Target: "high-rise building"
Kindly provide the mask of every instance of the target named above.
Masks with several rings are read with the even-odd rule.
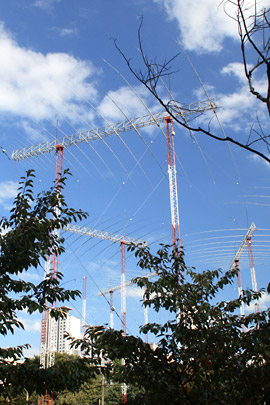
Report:
[[[70,347],[70,341],[66,340],[65,334],[67,333],[75,338],[81,338],[80,323],[80,319],[76,317],[69,314],[72,308],[65,306],[56,308],[65,314],[65,317],[57,319],[49,317],[48,328],[48,342],[49,352],[55,352],[71,354],[78,354],[78,350]]]

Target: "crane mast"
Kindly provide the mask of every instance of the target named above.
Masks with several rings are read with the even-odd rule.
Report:
[[[238,296],[241,297],[243,289],[242,288],[241,272],[240,271],[239,260],[247,246],[251,243],[251,238],[253,234],[256,229],[256,227],[254,223],[252,223],[247,232],[229,268],[231,270],[235,269],[236,267],[238,271],[237,274],[238,292]],[[244,305],[243,301],[240,308],[240,313],[243,317],[245,313],[244,309]],[[254,263],[252,262],[253,264],[251,272],[251,277],[253,272],[254,270],[254,275],[255,277],[255,272]],[[256,282],[256,278],[254,277],[254,278]],[[256,284],[256,289],[257,287],[257,282]],[[253,288],[254,290],[254,286],[253,284]],[[253,260],[253,255],[252,258]]]
[[[251,237],[248,237],[247,242],[248,240],[248,250],[250,267],[252,283],[252,287],[254,292],[258,292],[257,282],[256,277],[255,269],[253,255],[252,244]],[[255,313],[258,313],[259,311],[259,303],[257,299],[255,302]]]
[[[176,250],[180,251],[181,244],[179,214],[178,201],[177,180],[177,176],[175,160],[174,137],[175,133],[173,127],[173,122],[171,116],[165,116],[166,130],[167,145],[168,161],[168,171],[169,177],[170,197],[171,211],[172,233],[172,238],[173,244]]]

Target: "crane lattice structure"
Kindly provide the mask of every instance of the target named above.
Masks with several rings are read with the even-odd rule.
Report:
[[[176,243],[180,243],[180,234],[178,208],[178,201],[176,181],[176,174],[174,148],[172,120],[167,117],[167,112],[161,112],[130,120],[126,120],[116,124],[106,126],[105,128],[92,129],[74,134],[54,141],[44,143],[14,151],[11,156],[13,160],[18,161],[56,151],[57,159],[57,168],[56,181],[58,176],[62,175],[63,153],[64,149],[73,146],[83,143],[105,138],[105,137],[125,132],[129,130],[134,130],[138,133],[138,129],[146,127],[150,125],[159,125],[165,120],[167,128],[167,139],[168,161],[172,222],[173,232],[173,242],[176,248]],[[202,114],[207,110],[211,110],[216,106],[208,101],[209,100],[187,105],[174,104],[173,107],[174,116],[178,116],[181,119],[190,117],[194,118]],[[43,342],[41,345],[41,349],[46,352],[48,348],[49,356],[49,365],[53,364],[53,349],[48,346],[48,328],[44,325],[49,323],[45,319],[42,325],[42,335]],[[58,270],[58,254],[53,258],[54,264],[54,275]],[[121,243],[122,263],[124,259],[125,249],[124,250],[125,243]],[[123,284],[125,279],[123,272]],[[44,358],[43,352],[40,358]],[[124,318],[125,312],[122,313]]]
[[[181,242],[180,235],[179,213],[178,204],[177,179],[177,175],[175,161],[174,138],[175,133],[173,129],[173,121],[166,111],[162,111],[154,114],[149,114],[145,116],[120,122],[116,124],[109,125],[104,128],[91,129],[86,131],[78,132],[73,135],[64,137],[57,141],[52,141],[14,151],[11,156],[13,160],[18,161],[54,151],[57,146],[56,142],[64,148],[78,145],[78,144],[88,142],[132,130],[138,131],[138,129],[153,125],[160,125],[165,119],[166,127],[166,133],[168,160],[168,166],[170,193],[172,231],[173,235],[172,239],[175,247],[179,251]],[[186,122],[189,117],[195,118],[208,110],[212,110],[216,107],[214,103],[208,100],[186,105],[175,103],[170,107],[173,111],[174,116],[184,120]]]
[[[230,266],[230,270],[237,268],[238,270],[237,276],[238,290],[238,296],[241,297],[243,292],[242,286],[241,273],[239,263],[240,258],[247,247],[248,247],[249,257],[250,269],[251,271],[252,287],[255,293],[258,291],[254,264],[252,248],[251,239],[255,230],[257,229],[254,223],[252,223],[247,232],[240,247],[239,248]],[[244,303],[242,302],[240,309],[241,316],[244,316],[245,313],[244,308]],[[258,312],[259,310],[259,305],[257,300],[255,306],[255,311]]]
[[[166,130],[167,147],[168,159],[168,172],[169,176],[170,198],[171,210],[172,232],[172,239],[174,247],[177,251],[180,251],[181,243],[180,231],[179,210],[178,200],[177,181],[177,174],[175,160],[175,156],[174,139],[175,133],[173,127],[173,119],[169,116],[165,116]]]
[[[125,237],[125,236],[99,230],[97,230],[93,228],[81,227],[77,225],[69,224],[63,229],[66,231],[77,234],[81,235],[85,235],[93,238],[97,238],[103,240],[108,240],[113,242],[116,243],[125,241],[125,244],[129,246],[130,245],[134,244],[135,246],[146,247],[147,245],[145,241],[140,240],[136,238],[129,237]]]
[[[56,140],[51,141],[13,151],[11,158],[15,161],[20,161],[29,158],[48,153],[55,152],[57,144],[61,145],[64,149],[84,143],[88,143],[94,140],[102,139],[109,136],[125,132],[132,130],[136,130],[153,125],[158,125],[164,122],[165,118],[169,113],[162,111],[157,113],[143,116],[138,118],[127,120],[100,128],[87,130],[68,136],[63,137]],[[174,116],[181,118],[186,117],[192,117],[193,119],[208,110],[213,110],[213,107],[208,100],[187,105],[179,104],[175,104],[173,107]]]
[[[121,262],[121,284],[118,288],[109,289],[106,293],[110,293],[110,327],[113,328],[114,327],[113,316],[114,309],[113,304],[113,292],[117,289],[121,289],[121,328],[125,337],[126,335],[126,289],[127,285],[126,281],[125,260],[125,255],[126,245],[133,245],[143,247],[147,246],[146,242],[136,239],[124,236],[113,234],[108,232],[100,231],[94,229],[90,229],[85,227],[80,227],[76,225],[67,225],[64,229],[75,234],[86,235],[104,240],[109,240],[115,243],[120,242]],[[122,403],[125,404],[127,400],[127,389],[126,384],[121,384],[122,394]],[[99,293],[99,295],[105,295],[104,291]]]
[[[126,333],[126,287],[125,260],[125,250],[126,246],[132,245],[140,247],[145,247],[147,246],[146,242],[138,239],[124,236],[102,231],[96,230],[91,228],[81,227],[77,225],[68,225],[63,229],[69,232],[81,235],[85,235],[99,239],[112,241],[114,243],[120,243],[121,261],[121,286],[116,289],[121,289],[121,319],[122,329],[125,335]],[[110,294],[110,314],[111,324],[113,324],[113,293],[114,289],[111,289],[105,292]],[[103,292],[99,295],[105,295]]]
[[[108,288],[110,289],[105,289],[99,292],[98,291],[98,296],[101,296],[105,295],[110,294],[110,297],[112,297],[114,292],[122,289],[122,285],[123,284],[112,287]],[[110,315],[110,328],[112,328],[114,327],[113,316],[114,309],[113,305],[113,301],[111,301],[111,305],[110,306],[111,310]],[[148,313],[147,308],[146,306],[144,312],[145,320],[145,324],[148,323]],[[142,277],[149,278],[151,278],[156,276],[158,274],[154,273],[149,273]],[[125,283],[125,288],[134,285],[134,281],[130,281]]]

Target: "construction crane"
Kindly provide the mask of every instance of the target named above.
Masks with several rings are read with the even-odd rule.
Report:
[[[70,232],[82,235],[86,235],[104,240],[109,240],[115,243],[120,242],[121,262],[121,287],[120,285],[121,293],[121,328],[125,337],[126,335],[126,284],[125,261],[125,251],[126,245],[134,244],[136,246],[146,247],[146,242],[136,239],[101,231],[90,229],[84,227],[80,227],[76,225],[68,225],[63,229]],[[110,327],[113,328],[113,289],[109,289],[108,291],[110,294]],[[126,384],[121,384],[122,394],[122,403],[125,404],[127,400],[127,388]],[[104,292],[99,295],[105,295]]]
[[[107,240],[111,241],[115,243],[120,243],[124,241],[126,245],[130,245],[134,244],[136,246],[145,247],[147,246],[146,242],[138,239],[129,237],[125,237],[125,236],[107,232],[101,230],[97,230],[92,228],[82,227],[78,226],[78,225],[69,224],[63,229],[66,231],[77,234],[81,235],[85,235],[89,236],[93,238],[99,238],[97,239]]]
[[[252,223],[247,232],[240,247],[239,248],[229,268],[231,270],[232,270],[237,267],[238,272],[237,272],[238,294],[239,298],[242,297],[242,286],[241,273],[239,263],[240,258],[242,255],[245,249],[250,245],[250,250],[251,248],[251,237],[252,237],[255,230],[257,229],[254,223]],[[251,275],[253,288],[257,293],[257,284],[256,280],[254,264],[253,260],[252,249],[251,252],[252,263],[250,261],[250,265],[252,264],[251,269]],[[243,317],[245,313],[244,309],[244,305],[243,301],[240,308],[240,313]]]
[[[105,289],[99,292],[98,291],[98,296],[101,296],[109,294],[110,294],[111,297],[115,291],[123,289],[122,288],[122,282],[121,285],[113,286],[115,287],[110,287],[109,289]],[[110,327],[113,328],[113,311],[114,313],[113,301],[110,302],[112,302],[110,306],[111,310],[110,317]],[[149,273],[143,277],[150,278],[154,277],[158,274],[154,273]],[[130,281],[125,283],[125,288],[130,287],[128,286],[134,285],[134,281]],[[145,323],[148,323],[148,314],[146,310],[145,315]],[[123,329],[123,324],[122,327]],[[112,319],[112,323],[111,321]]]
[[[44,143],[14,151],[11,156],[13,160],[18,161],[56,151],[57,159],[57,164],[56,183],[62,174],[63,156],[63,149],[83,143],[103,138],[108,136],[125,132],[129,130],[142,128],[151,125],[158,125],[165,120],[167,128],[168,167],[169,171],[171,210],[173,233],[173,242],[175,247],[180,246],[180,233],[178,207],[178,203],[175,161],[172,120],[168,117],[166,112],[162,111],[154,115],[152,114],[142,117],[125,121],[102,128],[93,129],[81,132],[78,132],[74,135],[64,137],[61,139]],[[174,115],[182,118],[190,117],[194,118],[200,115],[207,110],[213,109],[213,105],[208,101],[204,101],[188,105],[173,105]],[[42,362],[44,359],[44,351],[46,352],[48,348],[48,326],[48,319],[46,318],[42,323],[42,331],[41,335],[43,340],[41,346],[41,354]],[[53,271],[55,275],[58,270],[58,255],[53,256]],[[125,248],[126,241],[122,240],[120,244],[122,263],[124,262]],[[125,280],[124,264],[122,264],[121,274],[123,289],[123,298],[125,294],[124,288]],[[53,349],[49,347],[49,365],[53,365]],[[123,301],[122,316],[125,331],[125,307]]]
[[[138,129],[153,125],[158,125],[163,122],[168,113],[163,111],[160,112],[133,119],[127,120],[101,128],[87,130],[68,136],[63,137],[60,139],[47,142],[21,149],[13,151],[11,157],[14,161],[18,161],[56,151],[57,144],[66,149],[66,148],[95,140],[102,139],[109,136],[125,132],[131,130]],[[179,104],[175,104],[173,107],[174,116],[181,118],[186,117],[190,117],[194,118],[208,110],[212,110],[213,107],[208,100],[187,105]]]
[[[168,159],[168,172],[169,176],[170,198],[171,210],[172,232],[172,239],[175,250],[179,252],[181,245],[180,231],[179,212],[178,200],[177,181],[177,174],[176,169],[175,158],[174,139],[175,133],[173,127],[173,119],[169,116],[165,116],[166,130],[167,147]]]
[[[125,335],[126,333],[126,286],[125,263],[125,247],[132,244],[136,246],[145,247],[147,246],[146,242],[138,239],[124,236],[89,228],[77,226],[78,225],[67,225],[63,230],[73,233],[93,237],[104,240],[109,240],[115,243],[120,243],[121,261],[121,315],[122,329]],[[111,306],[110,313],[111,323],[113,323],[113,290],[108,290],[105,294],[110,293],[110,308]]]

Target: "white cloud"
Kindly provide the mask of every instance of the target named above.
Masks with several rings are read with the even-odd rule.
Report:
[[[33,5],[44,10],[50,10],[52,9],[54,4],[59,2],[62,0],[36,0]]]
[[[225,93],[221,92],[216,92],[216,89],[212,86],[205,86],[205,87],[210,98],[215,100],[217,107],[217,113],[219,120],[223,126],[234,130],[235,131],[241,131],[245,137],[250,132],[250,126],[256,124],[256,114],[258,114],[260,118],[260,124],[264,127],[265,116],[263,104],[256,99],[249,91],[249,88],[244,73],[244,69],[242,63],[230,63],[221,70],[221,75],[224,76],[225,80],[229,79],[231,81],[230,86],[233,90]],[[213,112],[208,112],[198,119],[200,121],[207,125],[211,117],[211,127],[218,128],[219,124],[213,117]],[[263,92],[265,83],[264,79],[253,80],[256,88]],[[199,88],[195,93],[196,97],[200,100],[207,98],[202,88]],[[221,76],[221,82],[223,79]]]
[[[142,298],[143,296],[143,290],[141,288],[137,287],[128,287],[127,290],[127,297],[136,298]]]
[[[19,316],[18,320],[23,323],[24,327],[24,330],[28,332],[40,332],[41,328],[41,321],[36,319],[26,318],[20,318]]]
[[[270,170],[270,166],[268,162],[266,161],[267,160],[261,159],[261,157],[255,154],[251,154],[249,157],[249,159],[257,164],[263,164],[266,169],[269,170]],[[268,154],[265,155],[269,158],[270,158],[270,155]]]
[[[63,29],[58,29],[58,30],[60,37],[68,37],[72,36],[77,35],[77,29],[75,28],[61,28]]]
[[[67,28],[51,27],[50,30],[56,33],[61,37],[64,38],[68,37],[72,37],[77,36],[78,32],[77,28]]]
[[[13,181],[3,181],[5,182],[0,182],[0,205],[1,205],[6,209],[10,209],[10,204],[11,202],[17,194],[18,190],[18,183]]]
[[[189,50],[194,50],[199,53],[218,52],[222,49],[224,40],[227,38],[238,39],[237,23],[227,16],[226,13],[232,16],[235,16],[236,9],[231,2],[216,0],[152,0],[165,8],[169,19],[177,21],[180,32],[180,40],[184,47]],[[245,0],[246,15],[250,15],[254,9],[249,6],[255,2],[249,0]],[[270,4],[270,0],[262,0],[259,6],[266,6]],[[225,6],[226,14],[224,11]]]
[[[171,19],[176,19],[178,23],[181,36],[181,41],[184,47],[189,50],[195,50],[200,53],[205,52],[214,52],[222,50],[222,43],[226,37],[237,38],[237,28],[234,22],[229,18],[225,14],[222,6],[220,0],[200,0],[202,1],[192,0],[183,1],[179,0],[153,0],[164,6],[170,20]]]
[[[91,62],[82,61],[64,53],[49,53],[45,55],[39,52],[20,47],[6,30],[2,22],[0,25],[0,52],[2,56],[0,67],[0,114],[4,117],[10,114],[29,120],[34,120],[38,121],[46,119],[54,119],[57,114],[67,118],[71,121],[78,121],[78,115],[90,119],[89,107],[79,102],[83,99],[96,99],[97,92],[94,86],[89,83],[89,78],[99,73],[94,67]]]
[[[107,96],[105,96],[99,106],[99,111],[107,120],[112,122],[124,120],[141,116],[145,115],[149,115],[149,111],[145,106],[146,104],[153,113],[157,108],[160,110],[160,106],[157,105],[149,107],[150,105],[150,99],[149,92],[142,86],[138,86],[134,88],[134,91],[127,86],[123,86],[117,90],[109,92]],[[138,96],[134,93],[136,92]]]
[[[232,75],[236,77],[239,81],[239,82],[247,84],[246,83],[247,80],[244,71],[244,67],[242,63],[237,62],[233,62],[231,63],[230,63],[221,70],[221,73],[224,75]]]
[[[26,271],[24,272],[19,275],[19,279],[22,279],[26,281],[26,280],[35,281],[41,282],[43,278],[42,276],[36,273],[34,273],[30,271]]]

